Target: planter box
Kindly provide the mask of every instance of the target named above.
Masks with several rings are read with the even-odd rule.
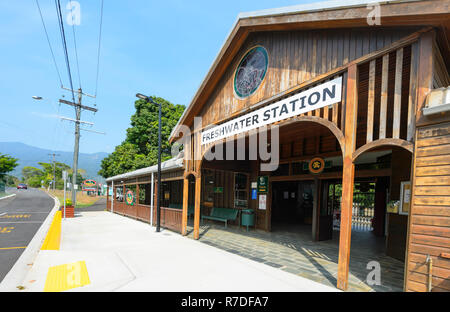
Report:
[[[74,218],[74,213],[75,211],[74,206],[66,206],[66,218]],[[64,207],[63,205],[60,209],[60,211],[62,212],[62,216],[64,219]]]

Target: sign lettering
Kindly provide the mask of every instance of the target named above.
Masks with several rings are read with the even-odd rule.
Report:
[[[314,110],[340,102],[342,98],[342,76],[338,78],[294,95],[240,117],[236,118],[225,123],[211,128],[202,132],[202,145],[211,143],[219,140],[255,129],[275,122],[302,114]]]

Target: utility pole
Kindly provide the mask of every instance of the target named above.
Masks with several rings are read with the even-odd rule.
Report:
[[[76,91],[69,89],[63,87],[63,89],[73,92],[78,92],[78,103],[75,103],[60,99],[59,102],[63,104],[69,105],[75,107],[76,116],[75,125],[75,139],[74,150],[73,163],[72,186],[72,203],[74,207],[76,204],[76,191],[75,186],[77,182],[78,161],[79,151],[80,129],[80,124],[83,121],[80,121],[81,115],[81,110],[83,109],[88,110],[94,112],[94,113],[98,111],[96,108],[94,108],[82,105],[82,96],[85,95],[90,97],[95,98],[95,96],[83,93],[81,87]]]
[[[76,202],[76,195],[77,189],[76,191],[75,187],[77,183],[78,163],[79,149],[80,131],[80,127],[81,109],[82,95],[82,91],[80,87],[78,90],[78,105],[75,107],[76,113],[75,134],[74,152],[73,159],[73,163],[72,186],[72,203],[75,208]]]
[[[60,156],[60,154],[56,154],[54,153],[52,154],[48,154],[48,155],[53,157],[53,180],[52,187],[53,185],[53,190],[55,190],[56,180],[56,174],[55,176],[56,169],[55,171],[56,167],[55,158],[56,156]]]

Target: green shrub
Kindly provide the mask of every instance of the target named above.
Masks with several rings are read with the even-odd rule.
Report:
[[[65,202],[66,204],[66,206],[72,206],[72,202],[71,199],[67,198]]]

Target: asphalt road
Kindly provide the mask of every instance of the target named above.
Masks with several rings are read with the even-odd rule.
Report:
[[[33,189],[24,190],[8,189],[7,192],[17,194],[17,196],[11,198],[0,200],[0,281],[2,281],[18,259],[42,224],[54,206],[54,200],[44,192],[39,190]]]

